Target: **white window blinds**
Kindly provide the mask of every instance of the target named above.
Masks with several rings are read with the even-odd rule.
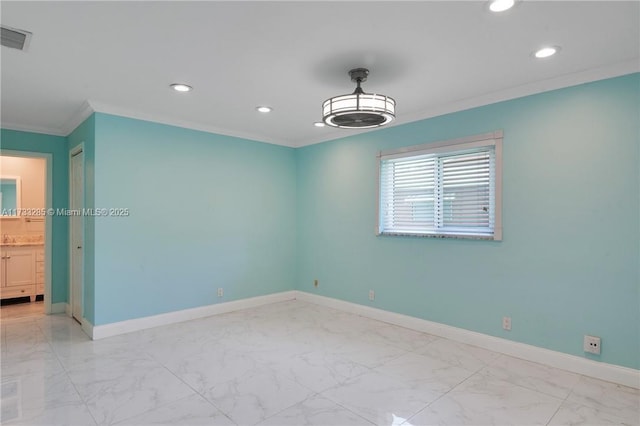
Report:
[[[394,235],[415,235],[470,238],[501,239],[500,216],[500,182],[501,134],[496,139],[493,133],[491,139],[480,137],[410,148],[402,152],[380,153],[379,234]]]

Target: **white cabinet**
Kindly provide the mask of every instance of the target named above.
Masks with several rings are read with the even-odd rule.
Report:
[[[1,256],[0,287],[0,299],[29,296],[32,302],[35,300],[36,292],[36,253],[38,249],[31,247],[4,247],[0,250]]]
[[[36,295],[44,295],[44,249],[35,249],[36,274]]]

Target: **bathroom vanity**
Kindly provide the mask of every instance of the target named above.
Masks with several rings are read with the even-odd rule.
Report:
[[[4,299],[29,296],[32,303],[35,299],[36,295],[44,294],[44,248],[42,244],[1,245],[0,249],[1,256],[0,263],[0,298]]]

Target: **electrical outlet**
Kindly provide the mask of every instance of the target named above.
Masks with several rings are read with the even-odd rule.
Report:
[[[601,351],[601,341],[600,337],[594,336],[586,335],[584,336],[583,347],[584,351],[593,354],[600,355]]]
[[[222,288],[218,288],[217,291],[217,296],[219,297],[223,297],[224,295],[224,289]]]
[[[369,293],[369,300],[371,301],[375,300],[375,294],[374,290],[370,290]]]
[[[319,283],[318,279],[315,279],[314,282],[314,287],[316,287],[316,289],[319,285]]]
[[[511,317],[503,317],[502,321],[502,325],[503,329],[507,331],[511,331]]]

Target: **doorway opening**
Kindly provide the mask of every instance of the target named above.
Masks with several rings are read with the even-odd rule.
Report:
[[[0,247],[1,254],[0,265],[0,301],[1,316],[3,321],[15,318],[27,318],[52,313],[54,309],[51,302],[51,252],[52,218],[47,212],[52,206],[52,191],[51,154],[2,150],[0,157]],[[60,304],[58,311],[64,312],[64,304]]]

